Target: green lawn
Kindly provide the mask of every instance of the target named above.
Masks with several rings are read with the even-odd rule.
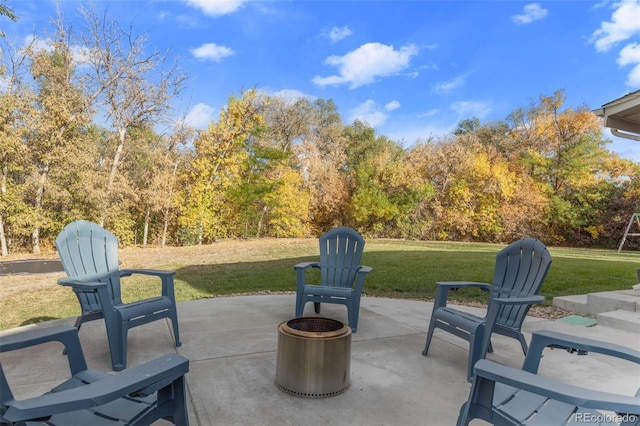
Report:
[[[179,301],[244,293],[295,291],[295,274],[292,267],[299,262],[317,259],[317,240],[267,239],[269,240],[223,241],[208,246],[155,249],[128,248],[120,251],[124,267],[140,267],[176,270],[176,295]],[[494,244],[422,242],[387,240],[368,240],[363,258],[363,264],[373,267],[373,272],[366,277],[364,291],[365,295],[427,300],[434,298],[436,281],[454,281],[459,280],[491,282],[496,253],[504,246]],[[549,306],[555,296],[623,289],[627,289],[638,282],[637,271],[640,267],[640,253],[631,251],[618,253],[612,250],[588,250],[550,247],[553,262],[541,292]],[[50,319],[73,316],[79,313],[78,304],[70,289],[55,285],[56,275],[30,276],[26,285],[26,277],[0,277],[0,330]],[[148,277],[136,276],[125,280],[123,290],[125,302],[157,294],[159,285],[150,285]],[[459,291],[449,295],[457,301],[486,301],[486,294],[479,291]]]
[[[491,282],[496,252],[503,246],[490,244],[381,241],[369,241],[365,249],[362,263],[373,267],[373,272],[366,277],[364,291],[365,295],[419,299],[433,299],[435,292],[435,282],[461,280]],[[292,266],[299,262],[317,259],[315,254],[295,257],[283,252],[273,253],[272,259],[204,265],[172,265],[176,272],[176,289],[179,299],[186,300],[203,297],[265,291],[291,291],[295,289],[295,278]],[[636,270],[640,268],[640,253],[634,252],[617,254],[613,251],[550,248],[553,262],[542,290],[541,294],[547,297],[547,304],[551,304],[553,297],[567,295],[629,288],[638,282]],[[473,291],[459,291],[452,296],[461,301],[486,300],[486,293]]]

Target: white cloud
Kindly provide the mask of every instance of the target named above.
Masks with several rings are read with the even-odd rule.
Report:
[[[187,0],[187,4],[203,11],[206,15],[213,16],[220,16],[232,13],[240,9],[247,0]]]
[[[334,43],[343,39],[351,35],[352,33],[350,29],[346,26],[340,28],[334,26],[330,31],[328,35],[332,42]]]
[[[436,93],[442,94],[446,94],[463,85],[465,81],[465,76],[458,76],[448,81],[436,83],[433,90]]]
[[[418,115],[419,118],[428,118],[434,116],[440,112],[440,110],[438,109],[432,109],[430,110],[425,112]]]
[[[512,19],[515,23],[520,25],[527,24],[531,23],[535,21],[540,20],[547,16],[548,10],[541,7],[539,3],[531,3],[524,6],[523,14],[513,15]]]
[[[372,83],[379,77],[395,75],[406,69],[410,64],[411,57],[417,54],[418,50],[414,45],[408,45],[396,50],[391,46],[378,43],[368,43],[342,56],[331,56],[325,60],[326,64],[337,67],[340,74],[326,77],[317,76],[312,79],[314,83],[319,86],[349,84],[351,89]]]
[[[624,1],[614,4],[615,9],[610,22],[602,22],[600,28],[593,33],[590,41],[594,43],[595,47],[598,52],[607,52],[616,45],[640,34],[640,0],[622,0]],[[632,42],[627,44],[620,50],[617,62],[620,67],[632,65],[626,84],[631,87],[636,88],[640,88],[640,45],[636,42]]]
[[[185,123],[197,129],[206,129],[209,125],[213,119],[215,114],[215,110],[210,106],[206,104],[202,103],[198,103],[188,112],[185,118]]]
[[[636,88],[640,88],[640,62],[633,67],[628,76],[626,83],[628,86]]]
[[[609,51],[614,46],[620,42],[626,41],[633,36],[640,33],[640,0],[626,0],[615,4],[616,9],[612,15],[611,21],[607,22],[602,22],[600,28],[595,31],[592,35],[591,40],[595,45],[596,51],[603,52]]]
[[[392,101],[384,105],[384,109],[388,111],[392,111],[396,109],[400,108],[401,105],[399,101],[395,100]]]
[[[236,53],[228,47],[216,45],[215,43],[206,43],[198,47],[190,50],[193,56],[198,59],[207,60],[212,60],[218,62],[225,57],[234,55]]]
[[[348,121],[353,122],[351,121],[359,120],[366,123],[373,128],[377,127],[385,123],[388,117],[388,116],[376,102],[372,100],[368,100],[360,105],[348,111]]]
[[[621,50],[617,61],[620,66],[624,66],[632,64],[636,64],[640,63],[640,44],[636,43],[632,43],[627,45]]]
[[[451,104],[451,109],[457,113],[459,117],[466,118],[475,117],[482,118],[488,115],[491,111],[491,107],[486,103],[481,102],[465,101],[460,101]]]

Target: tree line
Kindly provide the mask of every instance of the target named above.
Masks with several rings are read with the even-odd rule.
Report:
[[[502,121],[483,122],[473,117],[460,122],[452,135],[429,137],[409,146],[379,134],[365,122],[345,123],[331,99],[282,99],[251,88],[230,96],[220,114],[205,130],[195,131],[184,118],[176,120],[171,107],[187,85],[187,78],[167,54],[149,48],[145,35],[136,35],[109,18],[108,14],[84,9],[85,30],[77,35],[59,16],[50,37],[34,37],[24,46],[14,47],[3,38],[0,84],[0,243],[3,257],[11,251],[40,251],[42,246],[51,247],[58,232],[70,221],[82,218],[100,223],[116,234],[122,244],[185,245],[209,243],[221,238],[296,237],[316,236],[337,225],[350,225],[367,237],[504,242],[532,235],[550,244],[614,248],[620,240],[629,219],[640,204],[640,163],[624,159],[607,149],[598,119],[587,107],[567,108],[562,89],[513,112]]]

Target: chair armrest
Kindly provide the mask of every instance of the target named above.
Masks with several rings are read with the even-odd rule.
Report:
[[[310,267],[319,268],[320,266],[318,262],[302,262],[295,265],[293,266],[294,270],[302,270],[306,269]]]
[[[106,289],[108,284],[104,283],[95,281],[83,281],[76,279],[64,277],[58,279],[58,284],[60,285],[72,287],[73,290],[77,292],[89,292],[93,293],[98,292],[99,289]]]
[[[373,268],[368,266],[362,265],[361,264],[357,272],[359,274],[363,274],[363,275],[371,272]]]
[[[108,314],[113,308],[114,304],[107,287],[107,283],[95,282],[87,282],[69,278],[58,278],[58,284],[71,287],[75,293],[97,293],[103,312],[108,315]]]
[[[63,344],[66,350],[71,374],[74,375],[88,368],[85,359],[79,339],[77,329],[69,326],[52,326],[50,327],[33,329],[9,335],[3,335],[0,341],[0,353],[12,351],[57,341]]]
[[[11,401],[4,416],[7,420],[15,422],[48,417],[56,414],[85,409],[105,404],[118,398],[133,394],[148,394],[167,386],[187,373],[189,369],[189,360],[177,354],[171,354],[123,371],[119,373],[86,385],[19,401]]]
[[[129,276],[133,274],[139,274],[156,276],[160,277],[169,276],[174,276],[176,271],[171,271],[151,269],[120,269],[120,276],[122,277]]]
[[[590,352],[598,353],[640,364],[640,352],[624,346],[596,340],[545,330],[542,330],[533,332],[531,342],[523,366],[523,370],[533,373],[537,373],[543,350],[547,347],[566,349],[570,353],[576,352],[580,355],[584,355]]]
[[[485,360],[479,360],[474,367],[474,382],[483,378],[529,392],[572,405],[589,409],[597,409],[614,411],[620,413],[640,415],[640,398],[636,397],[591,390],[560,382],[525,371],[516,369]]]
[[[113,270],[113,271],[102,273],[98,273],[79,276],[72,278],[68,279],[74,279],[81,282],[99,282],[104,279],[110,278],[111,276],[115,277],[119,276],[120,272],[119,270]]]
[[[449,290],[456,290],[460,288],[479,288],[486,291],[490,291],[491,285],[486,283],[463,281],[453,281],[451,282],[436,282],[436,293],[433,307],[434,311],[439,308],[446,307],[447,299]]]
[[[484,290],[488,290],[491,288],[491,284],[478,282],[460,281],[453,281],[449,282],[435,282],[438,287],[449,289],[462,288],[480,288]]]
[[[358,265],[360,266],[356,272],[356,276],[354,284],[354,291],[359,294],[361,294],[364,283],[364,279],[368,273],[372,272],[372,267],[362,265]]]
[[[306,270],[311,267],[312,268],[320,268],[319,262],[303,262],[297,264],[293,267],[296,272],[296,290],[298,294],[302,294],[303,288],[306,283]]]
[[[521,305],[542,304],[545,300],[545,296],[536,295],[534,296],[521,297],[505,298],[495,298],[491,301],[501,305]]]

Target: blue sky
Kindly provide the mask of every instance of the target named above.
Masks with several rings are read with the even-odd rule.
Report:
[[[176,107],[180,114],[187,114],[193,124],[201,129],[216,117],[230,95],[255,87],[271,95],[333,99],[347,124],[357,118],[368,122],[378,132],[409,146],[417,141],[450,133],[461,120],[475,116],[484,121],[505,119],[515,108],[526,107],[541,95],[550,95],[562,88],[566,95],[566,106],[597,108],[632,91],[640,89],[640,0],[610,1],[461,1],[271,0],[227,1],[209,0],[116,0],[100,4],[126,28],[131,24],[135,33],[147,33],[151,47],[171,51],[189,77],[188,86]],[[55,3],[50,0],[11,0],[7,3],[19,17],[18,23],[0,20],[9,40],[22,40],[34,32],[41,33],[55,14]],[[608,148],[627,158],[640,162],[640,143],[608,136],[614,141]],[[86,3],[73,0],[58,1],[66,21],[76,22],[76,32],[82,27],[77,8]]]

